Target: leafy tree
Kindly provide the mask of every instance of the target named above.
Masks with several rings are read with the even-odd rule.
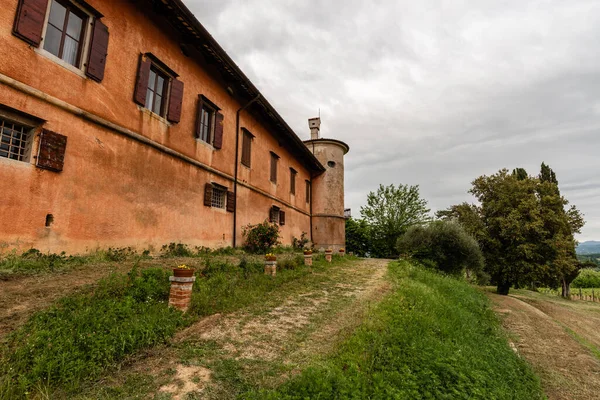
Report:
[[[476,179],[470,192],[475,195],[480,202],[481,206],[458,205],[437,214],[444,218],[455,217],[480,241],[486,261],[486,268],[498,286],[498,293],[507,294],[511,285],[522,286],[539,282],[555,287],[562,285],[562,295],[568,298],[571,282],[577,275],[580,265],[576,258],[574,233],[579,233],[584,223],[582,214],[573,206],[565,211],[568,201],[560,195],[556,175],[548,165],[542,163],[540,174],[537,178],[529,176],[523,168],[515,168],[511,174],[505,169],[491,176],[483,176]],[[477,213],[481,223],[477,220]]]
[[[481,210],[478,206],[464,202],[460,204],[451,206],[447,209],[436,212],[436,217],[445,221],[455,220],[464,228],[466,232],[475,238],[478,242],[482,242],[483,239],[487,234],[486,228],[481,218]]]
[[[522,173],[509,174],[508,170],[504,169],[493,175],[489,176],[482,176],[474,180],[470,191],[481,203],[481,219],[486,227],[487,233],[481,242],[486,262],[486,268],[497,285],[498,294],[508,294],[511,285],[522,285],[531,280],[532,274],[536,273],[538,266],[543,265],[543,258],[538,251],[538,243],[544,238],[544,230],[536,191],[537,187],[537,180],[529,177],[523,178]]]
[[[346,251],[351,252],[359,256],[365,256],[371,252],[371,240],[370,227],[364,219],[358,219],[348,218],[345,223],[346,231]]]
[[[456,221],[436,221],[424,226],[418,225],[410,227],[405,234],[398,239],[397,248],[400,253],[407,253],[419,260],[434,264],[439,270],[449,274],[457,275],[466,270],[469,278],[472,272],[482,271],[484,260],[478,242]]]
[[[575,251],[576,243],[574,234],[579,233],[584,224],[582,215],[573,205],[565,212],[568,201],[560,195],[556,174],[548,165],[542,163],[539,177],[538,195],[545,232],[545,237],[540,245],[540,251],[545,260],[547,274],[546,281],[551,287],[560,282],[563,297],[570,297],[570,284],[577,276],[581,265],[577,259]]]
[[[370,192],[367,197],[367,205],[362,207],[360,211],[362,216],[371,228],[372,247],[373,255],[377,257],[394,257],[398,255],[395,248],[397,239],[411,226],[421,224],[429,220],[427,204],[426,200],[420,198],[418,186],[398,185],[398,188],[394,184],[387,186],[380,185],[377,192]]]

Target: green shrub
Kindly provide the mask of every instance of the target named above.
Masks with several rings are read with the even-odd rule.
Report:
[[[185,244],[181,243],[174,243],[172,242],[167,245],[163,245],[161,249],[161,257],[191,257],[195,255],[193,251]]]
[[[428,266],[436,268],[443,272],[455,275],[460,274],[463,270],[480,271],[483,267],[483,255],[476,240],[466,232],[461,225],[453,221],[436,221],[423,226],[419,225],[410,227],[407,232],[398,239],[397,246],[398,252],[410,255]]]
[[[350,336],[329,359],[319,361],[292,378],[277,389],[248,393],[240,397],[246,399],[446,399],[544,399],[537,379],[525,361],[512,351],[486,296],[466,283],[401,262],[390,264],[390,274],[395,290],[369,313],[369,319]]]
[[[7,345],[2,352],[0,392],[11,398],[19,398],[34,386],[61,387],[70,390],[76,389],[83,381],[96,379],[107,367],[116,365],[128,355],[142,348],[167,341],[184,322],[181,312],[167,307],[169,288],[169,272],[161,269],[146,269],[140,273],[135,269],[128,274],[113,274],[101,281],[93,294],[81,294],[65,297],[49,309],[37,313],[21,328],[9,336]]]
[[[309,242],[310,241],[307,236],[307,232],[302,232],[300,238],[300,239],[293,237],[292,242],[292,246],[297,249],[304,249]]]
[[[280,233],[278,225],[269,222],[265,220],[264,222],[254,225],[248,225],[243,227],[242,231],[244,239],[244,246],[248,251],[256,253],[265,253],[275,246],[279,244]]]
[[[596,271],[592,269],[586,269],[588,268],[580,270],[579,274],[576,279],[572,282],[571,287],[576,288],[600,288],[600,272]]]

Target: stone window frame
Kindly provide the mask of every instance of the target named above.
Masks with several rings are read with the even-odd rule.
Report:
[[[85,71],[86,69],[85,60],[87,60],[89,55],[93,29],[93,23],[98,17],[99,13],[95,10],[87,8],[75,1],[71,0],[49,0],[44,18],[42,33],[42,38],[39,45],[35,50],[45,57],[50,59],[67,69],[83,77],[86,77]],[[49,22],[50,13],[53,2],[56,2],[64,6],[68,4],[69,10],[74,9],[78,14],[85,15],[85,19],[82,24],[82,34],[78,54],[78,65],[74,65],[66,61],[49,51],[45,49],[45,43]]]

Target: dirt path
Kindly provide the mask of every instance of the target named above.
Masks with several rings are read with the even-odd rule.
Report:
[[[600,398],[600,353],[598,346],[600,342],[600,305],[586,304],[582,302],[559,301],[547,296],[519,291],[515,295],[501,296],[489,293],[489,296],[494,303],[496,312],[501,315],[504,327],[510,332],[517,350],[532,366],[541,379],[544,390],[550,400],[591,400]]]
[[[122,385],[133,376],[155,376],[155,390],[147,395],[169,396],[173,399],[198,398],[220,399],[233,398],[239,391],[257,383],[262,387],[273,387],[298,371],[307,363],[327,354],[363,320],[369,309],[381,299],[390,288],[385,276],[389,260],[366,259],[340,266],[335,266],[320,274],[327,278],[310,280],[296,291],[272,294],[278,299],[268,305],[257,305],[243,311],[224,316],[214,315],[206,318],[177,334],[172,345],[153,350],[127,368],[127,373],[121,373],[116,386]]]

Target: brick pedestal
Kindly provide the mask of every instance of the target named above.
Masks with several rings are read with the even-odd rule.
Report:
[[[170,276],[169,279],[171,283],[169,299],[169,306],[174,307],[184,312],[188,310],[191,301],[192,289],[194,283],[196,279],[196,276],[188,277],[180,277]]]
[[[265,265],[264,270],[265,275],[267,275],[276,276],[276,272],[277,268],[276,265],[276,261],[265,261]]]
[[[327,262],[331,263],[332,261],[332,252],[330,251],[326,251],[325,254],[325,258]]]
[[[307,266],[311,266],[313,265],[313,261],[312,254],[308,255],[304,255],[304,264]]]

